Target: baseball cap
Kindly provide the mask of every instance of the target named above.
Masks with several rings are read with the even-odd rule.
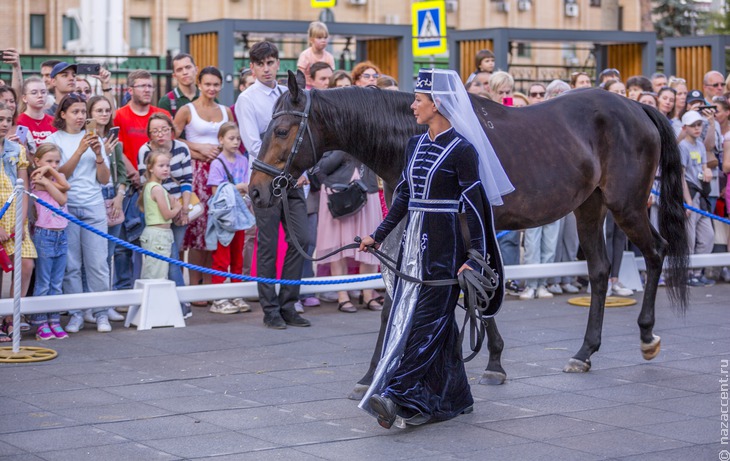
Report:
[[[702,101],[705,105],[706,103],[703,93],[700,91],[695,89],[690,91],[687,96],[687,101],[686,99],[687,104],[690,104],[697,101]]]
[[[60,62],[54,66],[50,74],[51,78],[55,78],[58,74],[63,72],[69,69],[71,69],[75,72],[77,72],[77,65],[75,64],[70,64],[66,62]]]
[[[705,119],[701,116],[699,112],[693,110],[685,113],[682,117],[682,124],[685,126],[689,126],[697,122],[697,121],[701,121]]]

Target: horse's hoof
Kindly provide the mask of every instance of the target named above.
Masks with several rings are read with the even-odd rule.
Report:
[[[646,344],[642,342],[641,345],[641,351],[644,359],[648,361],[653,359],[659,354],[661,346],[661,339],[658,335],[653,335],[653,339],[650,343]]]
[[[489,385],[499,385],[503,384],[506,380],[506,373],[502,372],[495,371],[485,370],[478,384]]]
[[[574,358],[571,358],[566,366],[564,367],[563,372],[570,373],[584,373],[589,371],[591,367],[590,359],[585,362]]]
[[[369,386],[360,384],[357,384],[351,393],[349,394],[347,398],[351,400],[355,400],[358,401],[362,400],[362,399],[369,388]]]

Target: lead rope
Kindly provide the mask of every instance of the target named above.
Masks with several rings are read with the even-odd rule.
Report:
[[[470,361],[480,352],[486,333],[487,319],[493,316],[486,313],[499,285],[499,277],[488,264],[484,257],[474,249],[468,250],[468,260],[475,262],[481,270],[463,270],[456,279],[422,280],[408,275],[397,269],[396,262],[386,254],[371,245],[366,249],[377,258],[381,264],[401,279],[411,283],[429,286],[444,286],[459,285],[464,294],[464,304],[457,304],[466,312],[459,334],[458,342],[463,344],[468,324],[469,334],[469,346],[471,353],[465,359],[460,350],[460,356],[464,362]],[[296,235],[290,235],[290,239],[299,253],[306,259],[310,261],[320,261],[348,249],[359,249],[361,240],[359,236],[355,237],[355,243],[343,246],[323,256],[316,258],[309,256],[303,249],[299,243]],[[291,223],[286,189],[281,195],[284,213],[287,224]]]

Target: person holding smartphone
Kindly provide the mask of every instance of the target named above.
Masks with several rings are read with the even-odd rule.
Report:
[[[46,138],[57,130],[53,125],[53,117],[44,112],[44,108],[47,100],[48,92],[44,83],[41,78],[33,76],[25,80],[21,94],[21,107],[23,111],[17,118],[18,128],[24,127],[28,130],[27,139],[27,144],[31,152],[34,152],[40,144],[44,142]]]

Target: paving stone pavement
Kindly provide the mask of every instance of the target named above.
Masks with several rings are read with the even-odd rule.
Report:
[[[677,317],[660,289],[655,333],[662,337],[662,353],[650,363],[640,357],[637,321],[639,306],[606,310],[601,351],[594,354],[592,371],[579,375],[561,373],[562,367],[581,344],[587,319],[586,308],[567,305],[565,296],[529,302],[509,299],[497,319],[506,344],[503,361],[509,379],[501,387],[477,384],[487,360],[485,353],[467,364],[476,410],[451,421],[414,428],[385,430],[346,397],[366,369],[375,342],[380,314],[365,310],[352,314],[339,313],[333,303],[309,309],[305,315],[314,326],[276,331],[263,328],[261,310],[255,305],[252,313],[223,316],[196,307],[187,327],[138,331],[115,324],[112,333],[97,333],[91,324],[67,340],[39,344],[28,334],[21,344],[48,346],[60,352],[54,361],[31,364],[0,364],[0,460],[264,460],[362,460],[385,459],[455,460],[722,460],[721,425],[720,380],[730,358],[730,284],[719,284],[713,287],[693,290],[687,316]]]

